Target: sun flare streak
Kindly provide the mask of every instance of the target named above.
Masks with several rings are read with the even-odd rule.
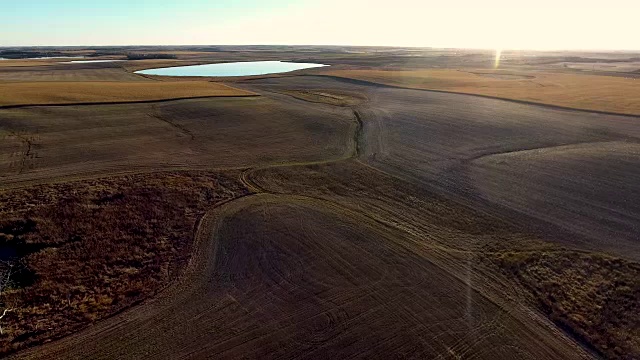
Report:
[[[496,52],[494,64],[494,68],[498,68],[500,64],[502,50],[501,49],[497,49]]]

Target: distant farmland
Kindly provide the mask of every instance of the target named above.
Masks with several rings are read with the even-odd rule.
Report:
[[[534,71],[502,70],[493,71],[484,69],[454,70],[431,69],[427,70],[396,71],[392,70],[344,70],[326,71],[322,74],[368,81],[389,85],[417,89],[438,90],[481,95],[580,109],[640,115],[640,92],[639,79],[609,76],[581,75]]]
[[[206,82],[132,82],[120,81],[118,82],[36,82],[0,83],[0,106],[33,105],[64,104],[132,102],[201,97],[232,96],[250,96],[255,94],[227,86],[223,84]]]

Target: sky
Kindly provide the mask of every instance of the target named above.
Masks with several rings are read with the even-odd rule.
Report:
[[[108,0],[0,0],[0,46],[125,45],[332,45],[395,46],[554,50],[569,49],[596,50],[640,50],[640,0],[420,0],[327,0],[321,1],[299,0]]]

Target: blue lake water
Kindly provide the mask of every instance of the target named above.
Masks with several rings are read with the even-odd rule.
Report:
[[[134,73],[148,75],[175,76],[225,77],[262,75],[289,72],[304,69],[328,66],[327,65],[312,63],[296,63],[277,61],[256,61],[254,62],[239,62],[197,65],[172,67],[142,70]]]

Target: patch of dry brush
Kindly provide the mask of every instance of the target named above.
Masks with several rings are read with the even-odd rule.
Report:
[[[88,181],[34,187],[0,192],[0,241],[5,248],[13,249],[26,265],[27,272],[21,280],[21,285],[7,293],[3,301],[15,304],[15,310],[3,320],[8,331],[0,337],[0,353],[5,353],[68,334],[92,322],[122,310],[160,290],[179,275],[189,260],[197,220],[215,204],[246,194],[246,189],[236,181],[237,174],[220,174],[204,172],[173,172],[150,175],[132,175]]]
[[[609,358],[631,359],[640,357],[640,264],[599,254],[570,251],[554,251],[552,252],[535,252],[517,253],[509,252],[497,257],[497,262],[508,275],[512,275],[533,293],[541,309],[558,325]]]

